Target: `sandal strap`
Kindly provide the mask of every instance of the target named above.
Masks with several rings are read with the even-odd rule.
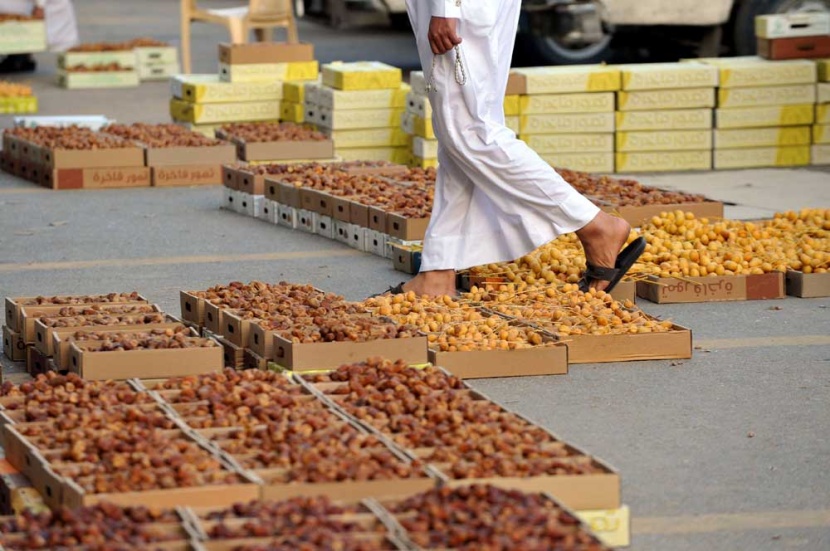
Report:
[[[615,268],[590,265],[589,263],[584,273],[584,276],[589,279],[605,281],[613,281],[619,273],[619,269]]]

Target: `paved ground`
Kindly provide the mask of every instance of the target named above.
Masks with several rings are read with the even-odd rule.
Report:
[[[619,468],[624,480],[623,498],[633,508],[634,550],[707,550],[830,549],[830,404],[830,299],[787,299],[782,301],[668,306],[643,303],[649,313],[669,317],[693,330],[697,349],[691,361],[574,366],[568,376],[480,381],[474,386]],[[388,262],[322,238],[279,228],[218,209],[220,189],[159,189],[63,192],[45,191],[0,172],[0,296],[138,289],[170,312],[178,312],[178,291],[234,280],[264,279],[309,282],[356,300],[402,279]],[[647,183],[705,193],[736,204],[727,209],[727,216],[758,218],[787,207],[830,206],[830,179],[826,170],[761,170],[642,177]],[[46,68],[33,79],[45,113],[103,113],[122,120],[166,121],[166,84],[146,84],[133,91],[67,92],[51,86]],[[138,34],[174,38],[177,26],[174,2],[108,3],[97,1],[77,2],[85,40],[122,39]],[[316,43],[320,59],[381,59],[402,64],[415,60],[407,34],[372,29],[343,32],[303,23],[303,37]],[[213,70],[213,45],[224,36],[220,30],[203,27],[197,31],[197,70]]]

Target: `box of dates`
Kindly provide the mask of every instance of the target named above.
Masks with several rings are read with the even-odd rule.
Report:
[[[830,276],[827,272],[815,273],[806,273],[799,271],[789,270],[786,275],[786,287],[787,295],[805,298],[809,298],[826,297],[830,296]]]
[[[125,140],[140,144],[144,149],[146,166],[206,165],[215,167],[218,165],[236,162],[235,149],[232,144],[216,139],[207,137],[175,124],[153,124],[135,123],[130,125],[120,124],[109,125],[101,129],[103,133],[120,137]]]
[[[187,186],[222,185],[223,181],[222,165],[187,165],[159,166],[151,167],[151,186],[156,187]]]
[[[250,161],[273,161],[303,159],[330,159],[334,157],[334,144],[327,136],[313,129],[293,123],[268,123],[257,122],[253,123],[235,123],[222,126],[218,134],[236,144],[239,159]]]
[[[183,327],[178,331],[172,328],[151,330],[147,332],[126,331],[122,333],[88,333],[76,336],[69,346],[69,361],[67,369],[86,379],[97,380],[144,378],[150,379],[221,371],[224,366],[222,348],[212,339],[199,337],[194,330]],[[88,340],[81,339],[88,336]]]
[[[785,275],[779,272],[761,274],[703,277],[686,277],[682,280],[673,278],[662,278],[655,276],[649,276],[647,281],[638,282],[638,296],[656,303],[688,303],[757,300],[785,298]]]
[[[232,65],[280,63],[314,61],[314,45],[309,43],[284,43],[266,42],[268,43],[241,44],[219,43],[218,48],[219,62]]]
[[[80,168],[45,170],[38,182],[45,187],[52,189],[68,190],[75,189],[105,189],[143,187],[151,187],[151,169],[147,167],[132,167]]]
[[[14,331],[7,326],[3,326],[3,343],[4,353],[9,360],[14,361],[23,361],[27,358],[25,357],[27,344],[19,333]]]
[[[427,338],[422,336],[401,336],[397,338],[376,338],[372,340],[298,343],[274,333],[273,339],[274,361],[279,367],[298,372],[313,370],[329,369],[370,356],[376,356],[400,358],[411,364],[422,364],[428,362]]]
[[[41,19],[36,19],[26,16],[10,14],[0,14],[0,54],[5,55],[12,54],[41,52],[46,50],[47,46],[45,22]]]
[[[205,323],[205,303],[204,296],[207,294],[203,291],[180,291],[180,296],[181,318],[184,322],[193,324],[201,328]]]
[[[32,336],[26,342],[34,342],[34,325],[37,318],[43,315],[53,315],[58,314],[62,308],[72,308],[76,310],[89,309],[99,309],[108,306],[148,305],[148,300],[136,292],[132,293],[117,293],[94,295],[43,297],[7,297],[5,302],[6,312],[6,324],[12,329],[22,334],[26,337]],[[77,315],[74,311],[70,315]]]

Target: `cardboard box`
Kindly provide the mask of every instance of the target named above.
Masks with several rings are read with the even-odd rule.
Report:
[[[386,232],[389,236],[406,241],[419,241],[423,239],[430,220],[429,216],[422,218],[409,218],[393,213],[387,213],[386,220]]]
[[[189,186],[216,185],[223,185],[222,165],[214,164],[216,165],[190,165],[168,166],[156,166],[151,168],[151,186],[156,187]]]
[[[331,159],[334,155],[334,142],[330,140],[308,141],[247,142],[237,138],[237,154],[239,158],[248,161],[278,161],[302,159]]]
[[[325,87],[316,88],[314,103],[322,107],[332,110],[392,109],[402,109],[406,108],[408,93],[410,89],[408,85],[402,84],[400,88],[373,90],[341,90]]]
[[[618,509],[591,511],[575,511],[574,514],[606,545],[613,548],[629,547],[631,542],[630,515],[630,508],[624,505]]]
[[[38,109],[38,101],[36,97],[31,96],[29,97],[14,97],[0,98],[0,114],[18,114],[37,113]]]
[[[5,515],[13,515],[15,512],[12,507],[12,494],[23,488],[32,488],[31,484],[26,476],[16,470],[7,473],[5,468],[0,477],[0,514]],[[6,537],[12,536],[12,534],[6,533]],[[9,464],[4,459],[4,463]],[[9,468],[13,469],[10,464]]]
[[[615,103],[615,93],[608,92],[606,93],[581,93],[519,96],[519,113],[511,113],[524,115],[545,114],[580,113],[605,113],[614,111]]]
[[[603,363],[648,360],[687,359],[692,357],[692,331],[680,326],[674,326],[671,331],[662,333],[625,334],[617,335],[570,335],[562,339],[568,347],[568,357],[570,364]]]
[[[412,151],[415,156],[426,159],[430,159],[437,158],[439,145],[437,140],[427,140],[417,136],[413,138]]]
[[[365,148],[336,148],[335,152],[338,158],[344,161],[384,161],[399,164],[406,164],[409,159],[410,153],[407,147],[367,147]]]
[[[43,149],[37,154],[42,155],[41,162],[49,169],[78,168],[127,167],[144,167],[144,150],[138,147],[124,147],[126,148],[73,150],[67,149]]]
[[[811,149],[811,164],[819,166],[826,165],[830,165],[830,145],[813,145]]]
[[[517,95],[506,95],[504,99],[503,106],[504,112],[506,116],[516,116],[520,115],[521,107],[520,108],[521,100],[521,96]]]
[[[824,35],[822,36],[816,36],[789,38],[766,39],[760,38],[757,41],[757,48],[759,55],[767,59],[774,60],[784,60],[814,58],[821,58],[830,56],[830,35]]]
[[[46,51],[47,45],[45,23],[42,19],[33,21],[7,21],[0,24],[0,54],[5,55],[18,53],[23,54]]]
[[[802,104],[804,105],[768,106],[744,108],[715,109],[715,126],[720,129],[743,128],[757,128],[810,125],[814,120],[814,104]]]
[[[689,303],[731,301],[759,300],[784,298],[784,274],[776,272],[767,274],[706,277],[687,277],[682,280],[650,276],[648,282],[642,281],[638,283],[638,296],[657,303]]]
[[[77,72],[59,71],[57,78],[57,82],[60,87],[71,89],[117,88],[136,87],[139,85],[139,79],[138,72],[134,70],[127,71],[85,72]]]
[[[149,147],[145,149],[145,164],[148,166],[193,165],[236,163],[236,150],[233,144],[224,143],[212,146],[155,148]],[[209,163],[204,162],[209,159]]]
[[[6,297],[4,306],[5,312],[6,326],[17,332],[23,332],[25,325],[25,319],[28,317],[38,317],[40,312],[51,312],[66,306],[76,306],[105,305],[126,304],[124,303],[115,303],[99,302],[87,304],[70,305],[42,304],[37,304],[36,300],[38,297],[31,296],[29,297]],[[139,300],[133,304],[148,304],[147,299],[139,295]],[[76,295],[60,295],[59,298],[65,299],[78,297]],[[44,310],[44,308],[50,308],[53,310]]]
[[[222,371],[224,365],[221,347],[176,349],[138,350],[126,352],[102,352],[98,350],[100,344],[72,342],[70,346],[69,371],[77,374],[87,380],[106,380],[113,379],[122,380],[131,378],[150,379],[211,373]]]
[[[816,85],[797,85],[793,86],[751,87],[746,88],[718,89],[718,108],[751,107],[779,105],[792,105],[813,104],[816,100]]]
[[[644,152],[667,151],[695,151],[712,149],[712,130],[671,130],[667,131],[652,131],[616,132],[616,152]]]
[[[253,64],[233,64],[219,63],[219,77],[221,81],[236,83],[272,82],[280,82],[288,80],[300,81],[301,80],[312,81],[317,79],[319,75],[319,63],[315,61],[304,61],[300,62],[269,63]]]
[[[318,112],[317,123],[324,128],[336,130],[347,129],[378,128],[389,128],[398,126],[403,110],[399,108],[377,109],[360,109],[340,111],[321,106],[315,106]]]
[[[814,60],[817,68],[817,77],[820,82],[830,82],[830,59],[820,59],[818,60]]]
[[[810,145],[811,141],[810,126],[800,126],[796,127],[783,127],[744,129],[714,129],[714,138],[715,148],[722,149],[749,147],[769,147]]]
[[[755,17],[755,33],[757,37],[769,39],[793,37],[804,37],[830,34],[830,14],[822,12],[796,12],[792,13],[769,15],[763,15]]]
[[[806,166],[810,164],[811,147],[807,146],[790,146],[788,147],[769,147],[716,150],[714,156],[714,169],[750,168],[759,167],[777,167]]]
[[[26,350],[26,371],[30,376],[35,377],[40,374],[44,374],[50,371],[54,371],[54,365],[51,361],[51,359],[33,346],[29,346]]]
[[[830,83],[819,83],[816,88],[817,92],[817,99],[816,103],[821,104],[830,104]]]
[[[814,273],[808,274],[798,271],[788,271],[786,275],[786,295],[804,298],[811,298],[826,297],[830,296],[830,273]]]
[[[224,366],[234,369],[243,369],[245,360],[244,355],[245,349],[232,343],[226,339],[219,337],[215,337],[222,349]]]
[[[300,192],[301,208],[310,212],[320,214],[331,217],[333,212],[333,203],[334,197],[328,193],[324,191],[307,188],[300,188]]]
[[[564,168],[589,172],[608,173],[613,173],[615,169],[615,157],[613,152],[596,152],[594,153],[539,153],[543,160],[555,168]],[[613,146],[613,134],[609,134],[610,135]]]
[[[595,65],[582,65],[580,66],[555,66],[511,69],[511,75],[516,81],[515,89],[510,90],[511,94],[520,94],[524,95],[589,92],[613,92],[621,89],[621,74],[619,69],[613,66]]]
[[[404,133],[402,129],[397,127],[368,129],[346,130],[342,130],[322,129],[333,141],[337,148],[358,148],[381,147],[400,147],[408,145],[408,136]]]
[[[634,172],[675,171],[706,170],[712,170],[712,150],[701,150],[699,151],[685,151],[675,152],[671,151],[657,152],[620,153],[615,154],[616,169],[617,173]]]
[[[87,66],[117,64],[121,67],[127,69],[135,68],[137,64],[137,59],[134,50],[122,50],[118,51],[78,52],[69,51],[58,54],[58,68],[63,69],[67,69],[82,65]]]
[[[46,170],[41,181],[42,185],[49,188],[62,190],[77,189],[98,189],[144,187],[151,187],[151,169],[147,167],[139,167],[131,166],[129,167],[85,168],[73,168]]]
[[[225,82],[220,80],[217,74],[200,74],[198,75],[178,75],[171,79],[171,92],[174,97],[193,103],[229,103],[245,101],[278,101],[283,99],[284,86],[282,82],[276,80],[267,82]]]
[[[305,103],[307,96],[307,87],[316,86],[317,83],[313,81],[297,80],[299,81],[286,81],[282,82],[282,99],[299,104]]]
[[[715,90],[712,86],[708,88],[689,88],[670,90],[619,92],[617,96],[617,110],[622,111],[647,111],[665,109],[678,109],[711,108],[715,106]]]
[[[277,209],[278,225],[293,229],[297,228],[299,224],[298,213],[297,209],[280,204]]]
[[[180,298],[181,318],[183,321],[195,324],[201,327],[205,325],[205,300],[195,295],[196,291],[180,291]]]
[[[163,81],[168,79],[181,73],[181,68],[178,62],[174,62],[169,64],[157,65],[151,65],[139,64],[136,69],[140,81]]]
[[[410,166],[415,167],[426,169],[427,168],[437,168],[439,163],[437,158],[422,158],[415,155],[411,155],[407,164]]]
[[[505,351],[501,350],[457,352],[442,352],[430,349],[429,360],[433,365],[444,367],[454,375],[463,379],[494,378],[521,376],[535,376],[568,374],[568,348],[564,344],[556,343],[551,335],[549,346],[538,346],[530,348]]]
[[[830,144],[830,125],[814,125],[812,128],[813,143],[818,144]]]
[[[713,125],[713,111],[709,109],[685,109],[679,110],[633,111],[616,113],[616,131],[651,131],[674,130],[696,130],[711,129]]]
[[[526,79],[521,75],[511,70],[508,76],[507,85],[505,95],[508,96],[514,96],[524,94],[526,93]],[[420,76],[423,76],[422,72]]]
[[[692,212],[696,218],[723,218],[724,214],[724,204],[718,201],[706,201],[697,203],[689,203],[667,204],[636,206],[612,206],[603,207],[603,210],[614,213],[628,222],[633,226],[640,226],[648,221],[653,217],[667,211],[671,212],[679,210],[686,212]]]
[[[4,353],[9,360],[17,362],[26,360],[26,343],[23,339],[20,333],[15,332],[7,326],[3,326],[3,343]]]
[[[397,271],[412,275],[418,274],[420,270],[422,254],[422,248],[402,246],[393,242],[391,236],[387,238],[387,256],[391,256],[393,263],[393,268]]]
[[[254,121],[275,120],[280,118],[280,102],[269,101],[220,103],[192,103],[174,98],[170,100],[170,114],[174,120],[193,123],[209,123]]]
[[[314,45],[307,43],[286,43],[264,42],[262,43],[241,44],[219,43],[218,48],[218,58],[220,62],[228,64],[252,64],[275,63],[314,61]]]
[[[400,69],[380,62],[360,62],[344,63],[337,62],[323,65],[322,70],[322,84],[340,90],[365,90],[388,89],[399,89],[402,82],[402,73]]]
[[[612,133],[615,129],[615,116],[613,112],[606,113],[582,114],[527,115],[520,116],[520,132],[521,136],[533,134],[575,134],[598,133]]]
[[[401,117],[401,127],[405,133],[422,137],[428,139],[436,139],[431,119],[420,117],[411,113],[405,113]]]
[[[280,120],[286,122],[293,122],[297,124],[301,124],[305,122],[305,111],[306,107],[304,103],[297,103],[284,100],[280,102]]]
[[[637,90],[673,90],[685,88],[697,88],[714,87],[718,85],[718,71],[713,67],[704,65],[669,63],[650,63],[646,64],[631,64],[618,66],[621,72],[622,90],[628,91]]]
[[[243,354],[243,369],[250,369],[263,370],[267,369],[267,360],[259,356],[252,351],[248,349],[244,349]]]
[[[26,343],[34,343],[36,338],[35,333],[35,326],[36,322],[40,317],[47,316],[53,317],[57,316],[62,309],[66,307],[80,309],[92,307],[105,311],[126,306],[145,306],[149,305],[146,300],[142,299],[140,301],[134,302],[104,303],[96,303],[72,305],[43,305],[21,306],[18,311],[18,320],[17,330],[22,336]],[[158,312],[162,311],[154,305],[153,311]],[[7,311],[8,309],[8,298],[7,300]]]
[[[140,66],[164,66],[176,63],[178,62],[178,52],[176,48],[172,46],[147,46],[143,47],[136,47],[133,51],[136,57],[137,64]]]
[[[754,87],[785,85],[811,84],[816,82],[816,66],[813,62],[806,60],[772,61],[753,56],[748,57],[703,59],[699,60],[689,60],[694,63],[700,62],[716,66],[720,73],[720,88]]]
[[[274,334],[273,343],[275,362],[281,367],[297,372],[324,369],[333,369],[345,364],[364,360],[371,356],[380,356],[404,360],[409,364],[425,364],[428,360],[426,337],[417,337],[394,339],[384,339],[362,342],[333,342],[302,344],[297,344]]]

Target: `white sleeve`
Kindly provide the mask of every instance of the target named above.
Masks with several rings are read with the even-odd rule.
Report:
[[[461,18],[461,0],[430,0],[430,12],[433,17],[454,18]]]

